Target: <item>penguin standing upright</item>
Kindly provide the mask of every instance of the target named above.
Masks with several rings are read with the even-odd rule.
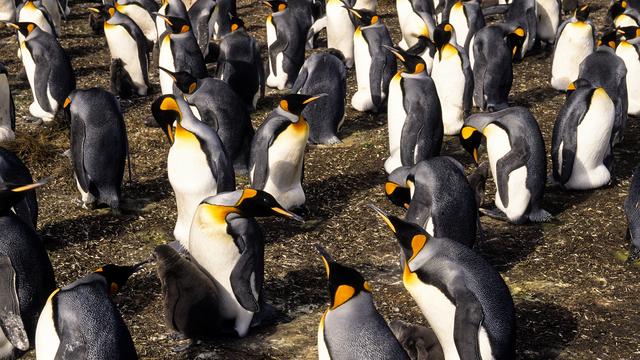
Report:
[[[379,215],[394,233],[400,246],[400,264],[403,272],[402,279],[405,288],[415,301],[436,335],[443,350],[445,359],[484,359],[507,360],[516,358],[515,351],[515,339],[516,333],[514,304],[509,289],[500,275],[483,257],[464,245],[446,238],[433,237],[418,226],[404,221],[394,216],[390,216],[378,210]]]
[[[122,288],[130,276],[141,268],[142,263],[132,266],[106,265],[66,286],[57,289],[51,293],[38,319],[36,335],[36,359],[78,358],[85,359],[100,358],[108,354],[109,359],[137,359],[137,355],[131,335],[118,309],[110,297]]]
[[[536,0],[537,21],[536,32],[536,41],[543,41],[548,44],[553,44],[555,41],[558,28],[561,18],[561,4],[560,0]]]
[[[168,155],[167,166],[169,180],[176,196],[177,214],[177,219],[173,234],[183,247],[188,250],[189,231],[195,210],[202,199],[220,192],[235,190],[235,177],[232,164],[216,131],[206,124],[196,119],[188,105],[182,98],[171,95],[163,95],[152,104],[152,112],[155,119],[167,135],[172,145]],[[177,124],[175,132],[172,127],[175,120]]]
[[[115,210],[119,209],[121,198],[121,189],[124,170],[128,152],[128,143],[125,122],[118,102],[114,95],[100,88],[93,88],[85,90],[74,90],[65,101],[64,107],[71,124],[70,136],[71,150],[71,156],[77,187],[81,194],[84,207],[96,204],[105,204]]]
[[[217,0],[198,0],[188,9],[188,13],[190,20],[190,22],[193,26],[193,31],[203,56],[206,59],[210,49],[209,44],[214,32],[213,19],[213,14],[217,4]]]
[[[326,96],[308,105],[301,114],[308,121],[310,130],[308,142],[316,144],[336,144],[341,142],[336,135],[344,120],[345,111],[346,81],[347,74],[343,56],[337,51],[328,50],[328,52],[313,54],[306,60],[292,88],[290,93],[311,94],[326,93]]]
[[[144,35],[147,41],[147,51],[151,52],[152,48],[151,46],[157,41],[158,35],[154,18],[152,14],[158,11],[159,7],[154,0],[117,0],[114,5],[117,11],[129,17],[140,29]]]
[[[637,165],[633,173],[631,183],[629,187],[628,195],[624,203],[624,209],[627,220],[626,240],[629,241],[629,253],[627,261],[628,263],[632,263],[640,259],[640,166]]]
[[[285,210],[269,193],[248,187],[247,189],[224,193],[204,199],[197,208],[191,228],[188,248],[191,257],[208,275],[218,286],[219,312],[223,321],[231,326],[228,330],[235,331],[240,338],[246,335],[251,325],[256,325],[269,307],[265,302],[262,289],[264,276],[264,235],[254,217],[265,216],[280,216],[300,221],[303,219]]]
[[[444,12],[443,17],[444,22],[450,23],[455,28],[456,43],[463,47],[468,55],[473,49],[469,46],[474,34],[485,26],[485,21],[480,4],[479,0],[474,0],[466,1],[459,0],[449,2]]]
[[[473,74],[467,53],[455,43],[455,30],[451,24],[443,23],[438,25],[434,33],[434,40],[437,50],[431,74],[436,87],[442,109],[444,135],[454,135],[458,134],[465,118],[471,111],[473,88]]]
[[[17,205],[28,191],[40,186],[45,183],[13,183],[1,182],[0,187],[0,226],[3,230],[0,234],[0,310],[0,359],[14,359],[33,347],[35,338],[38,317],[47,299],[48,294],[55,288],[55,281],[52,266],[43,244],[31,223],[26,223],[10,209]]]
[[[15,139],[15,107],[8,77],[8,72],[4,64],[0,62],[0,143],[6,142]]]
[[[390,173],[400,166],[412,166],[424,159],[439,155],[442,144],[443,135],[442,114],[440,103],[434,82],[426,72],[426,66],[421,57],[410,54],[402,50],[387,47],[403,65],[406,71],[400,71],[394,76],[389,85],[388,117],[388,125],[390,157],[384,162],[385,172]]]
[[[10,151],[0,147],[0,183],[24,184],[33,183],[33,179],[29,170],[25,165],[15,154]],[[28,191],[24,195],[13,207],[14,212],[26,223],[32,225],[33,229],[37,228],[38,208],[36,193]]]
[[[611,180],[611,171],[613,164],[612,131],[615,120],[615,107],[613,101],[602,87],[596,87],[586,80],[578,79],[572,87],[564,105],[558,114],[553,130],[552,145],[553,179],[565,189],[584,190],[597,188],[608,184]]]
[[[583,60],[593,52],[596,44],[595,35],[596,30],[595,26],[588,17],[590,10],[589,4],[585,4],[576,8],[572,17],[564,21],[559,27],[556,38],[553,55],[551,74],[551,86],[556,89],[561,91],[565,91],[570,83],[577,79],[579,74],[579,67]]]
[[[116,10],[112,5],[106,5],[102,9],[94,8],[88,9],[95,13],[101,12],[104,19],[104,32],[111,56],[110,77],[110,86],[113,93],[125,98],[135,95],[143,96],[147,95],[149,89],[147,40],[141,30],[132,19]]]
[[[537,121],[527,109],[522,107],[512,107],[492,113],[480,113],[472,115],[465,120],[465,124],[461,131],[460,136],[463,147],[473,155],[474,160],[478,162],[478,149],[484,136],[486,140],[486,144],[492,176],[496,185],[495,204],[498,209],[490,210],[483,209],[483,213],[496,218],[518,224],[530,222],[543,222],[551,220],[551,215],[541,207],[546,179],[546,160],[544,142]]]
[[[639,26],[640,16],[640,10],[627,6],[629,5],[628,0],[616,0],[612,1],[608,11],[609,19],[613,24],[615,28],[631,26]]]
[[[283,0],[270,0],[263,3],[270,8],[272,12],[267,18],[266,24],[269,65],[269,70],[266,82],[267,86],[281,90],[291,88],[296,79],[298,73],[304,62],[304,56],[306,37],[306,31],[300,28],[298,19],[295,12],[291,11]]]
[[[355,27],[350,14],[346,7],[353,7],[356,2],[352,0],[326,0],[326,21],[327,43],[327,48],[334,48],[342,52],[345,58],[345,63],[348,68],[354,67],[354,35]]]
[[[18,30],[25,38],[21,46],[22,61],[25,68],[34,99],[34,102],[28,107],[31,115],[46,122],[53,121],[57,111],[69,94],[75,87],[75,76],[69,58],[54,36],[40,29],[33,23],[20,22],[16,24],[9,23],[10,26]]]
[[[615,53],[619,57],[624,61],[627,71],[626,81],[628,97],[628,107],[627,114],[635,116],[640,115],[640,83],[636,80],[640,79],[640,45],[636,40],[640,35],[640,27],[623,27],[617,31],[625,38],[618,41]]]
[[[428,38],[432,35],[435,28],[432,5],[430,0],[396,0],[396,6],[399,24],[401,32],[402,38],[398,45],[402,49],[407,49],[413,46],[417,43],[420,36]]]
[[[334,359],[386,359],[409,360],[408,356],[396,338],[384,319],[377,310],[373,302],[372,289],[370,285],[357,270],[343,265],[334,260],[320,245],[316,245],[324,264],[328,281],[328,287],[330,299],[330,305],[321,318],[318,330],[318,345],[319,359],[323,360]]]
[[[392,41],[388,29],[382,22],[379,16],[372,12],[367,10],[347,8],[353,15],[357,25],[354,35],[354,57],[356,70],[357,90],[351,100],[352,107],[359,111],[369,111],[378,112],[384,109],[388,92],[389,83],[397,67],[396,59],[394,55],[384,49],[382,45],[392,46]]]
[[[304,161],[304,155],[309,134],[309,125],[301,114],[307,105],[320,98],[326,94],[314,96],[297,94],[291,94],[284,97],[277,108],[271,112],[267,118],[256,131],[251,146],[249,169],[249,177],[252,188],[269,192],[286,210],[302,206],[305,202],[305,195],[301,184],[303,175]]]

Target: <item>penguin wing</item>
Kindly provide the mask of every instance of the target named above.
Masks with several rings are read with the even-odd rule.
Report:
[[[268,175],[268,164],[269,160],[268,155],[270,147],[278,135],[288,127],[291,123],[289,120],[282,116],[273,113],[257,130],[255,134],[252,142],[250,158],[249,169],[252,173],[251,180],[251,187],[258,189],[262,189],[265,187]]]
[[[301,69],[295,82],[292,87],[290,91],[291,94],[295,94],[298,93],[305,84],[308,77],[308,69],[306,63],[305,63]]]
[[[264,266],[262,256],[263,252],[262,235],[255,224],[255,220],[241,217],[237,217],[228,220],[229,226],[229,232],[233,239],[241,254],[230,275],[230,280],[233,292],[237,301],[247,310],[255,313],[260,311],[259,298],[262,285]]]
[[[421,100],[414,98],[412,102],[410,97],[405,96],[405,106],[407,115],[402,129],[401,138],[400,156],[402,165],[407,166],[412,166],[421,161],[439,154],[443,135],[441,125],[438,133],[438,124],[442,123],[439,105],[436,111],[438,116],[434,119],[427,118],[433,111],[423,104],[419,102]],[[429,122],[435,125],[435,129],[428,129]],[[407,105],[407,100],[411,101]]]
[[[54,314],[54,323],[60,343],[57,351],[55,355],[55,359],[83,360],[88,358],[87,340],[82,331],[86,324],[79,323],[77,312],[77,305],[72,299],[73,295],[65,296],[64,289],[54,295],[58,299]]]
[[[216,180],[218,193],[235,190],[235,175],[232,163],[230,160],[222,142],[214,129],[208,125],[194,119],[195,126],[204,130],[197,131],[200,144],[207,157],[208,163],[213,175]]]
[[[458,52],[461,59],[463,73],[465,77],[465,85],[463,95],[463,105],[464,117],[468,116],[471,112],[472,100],[474,85],[474,79],[468,55],[464,49],[458,46]]]
[[[629,194],[624,203],[624,209],[627,220],[627,235],[635,246],[640,248],[640,167],[636,167],[634,171],[631,184],[629,190]]]
[[[271,71],[273,74],[277,76],[277,55],[281,53],[283,54],[283,63],[284,61],[284,54],[289,46],[287,38],[283,32],[279,32],[274,19],[272,19],[272,23],[276,31],[277,38],[268,48],[268,53],[270,61]]]
[[[456,306],[454,321],[454,328],[453,335],[455,344],[461,360],[469,359],[470,360],[481,358],[479,342],[479,329],[484,319],[484,315],[482,306],[473,292],[468,289],[463,274],[457,273],[447,283],[447,291],[451,294]]]
[[[16,286],[16,274],[10,259],[8,256],[0,256],[0,329],[12,345],[20,350],[25,351],[29,349],[29,341],[22,319],[20,312],[20,306]]]
[[[84,164],[84,150],[86,135],[86,131],[84,121],[73,114],[70,128],[71,142],[71,154],[74,171],[78,183],[84,192],[89,192],[90,190],[91,183]]]
[[[519,139],[515,141],[511,141],[511,150],[496,162],[496,167],[497,189],[500,195],[500,198],[505,208],[508,207],[509,201],[509,194],[508,183],[511,172],[525,165],[530,155],[529,147],[525,140],[526,139]]]
[[[580,89],[580,93],[572,94],[567,102],[560,111],[553,129],[552,142],[553,177],[562,184],[566,183],[571,177],[574,164],[577,146],[577,128],[584,118],[588,110],[587,105]],[[562,155],[560,152],[560,147],[562,143]],[[559,163],[560,155],[563,163]]]
[[[51,70],[52,72],[50,61],[44,48],[38,41],[26,41],[26,45],[33,58],[34,62],[36,65],[34,84],[33,88],[37,102],[41,106],[43,110],[50,112],[52,109],[47,92],[49,88],[49,80],[51,76]]]
[[[381,45],[393,46],[387,29],[382,24],[380,28],[366,31],[365,39],[368,45],[370,55],[372,59],[369,74],[370,91],[372,100],[375,107],[378,108],[383,104],[382,93],[388,93],[388,87],[391,79],[397,68],[396,57],[388,51],[383,51]]]

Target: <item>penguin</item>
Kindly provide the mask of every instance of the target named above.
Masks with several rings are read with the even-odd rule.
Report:
[[[33,179],[29,170],[21,160],[15,154],[8,150],[0,147],[0,183],[26,184],[33,183]],[[26,223],[32,226],[34,230],[37,228],[38,208],[36,193],[32,191],[24,192],[24,196],[13,207],[14,212]]]
[[[624,61],[627,71],[626,82],[628,97],[628,115],[636,116],[640,116],[640,84],[635,80],[640,79],[640,45],[637,40],[640,35],[640,28],[631,26],[618,29],[618,33],[623,37],[617,43],[615,54]]]
[[[174,80],[177,88],[182,92],[194,115],[200,120],[206,123],[216,131],[236,171],[246,172],[248,165],[250,146],[254,131],[246,104],[241,100],[227,83],[221,80],[212,78],[196,79],[187,72],[173,73],[160,67],[162,71],[167,72]]]
[[[162,95],[152,105],[152,112],[155,119],[170,140],[171,146],[168,156],[167,167],[169,180],[176,196],[177,214],[177,219],[174,231],[174,236],[184,248],[188,250],[189,231],[195,210],[202,199],[220,192],[231,191],[235,189],[235,176],[232,164],[216,131],[208,125],[198,120],[191,111],[189,106],[182,98],[171,95]],[[172,127],[175,120],[178,123],[174,132]]]
[[[244,337],[252,325],[256,325],[269,308],[264,299],[263,292],[264,266],[264,236],[260,227],[253,217],[266,216],[280,216],[302,222],[300,217],[284,209],[273,196],[266,192],[250,188],[223,193],[204,199],[197,207],[191,227],[188,249],[191,257],[218,285],[219,313],[224,325],[239,336]]]
[[[508,107],[508,96],[511,89],[513,78],[513,72],[512,63],[515,56],[523,46],[525,35],[524,29],[511,23],[499,22],[480,29],[476,34],[473,49],[475,60],[473,64],[474,86],[474,102],[482,111],[492,111],[501,110]]]
[[[516,333],[514,304],[509,289],[500,275],[483,257],[464,245],[447,238],[432,237],[419,226],[377,210],[378,214],[394,233],[400,246],[400,262],[404,287],[416,302],[438,339],[446,359],[515,359],[515,339]]]
[[[257,130],[251,144],[249,167],[249,178],[251,186],[256,189],[265,191],[272,195],[286,210],[302,206],[305,202],[305,195],[301,184],[303,175],[304,161],[304,155],[309,135],[309,126],[306,120],[301,114],[307,105],[321,98],[327,94],[314,95],[291,94],[283,97],[276,109],[271,112]]]
[[[576,190],[585,190],[598,188],[610,183],[613,163],[612,134],[615,118],[615,107],[613,101],[602,87],[593,86],[589,81],[579,79],[570,88],[571,93],[567,98],[556,119],[553,130],[552,145],[553,179],[565,189]]]
[[[196,0],[188,10],[188,14],[191,24],[193,24],[193,32],[203,56],[206,59],[209,53],[210,48],[209,44],[214,32],[214,27],[212,23],[214,19],[213,14],[217,4],[217,0]]]
[[[518,60],[522,60],[527,52],[529,52],[533,47],[536,41],[536,37],[538,26],[538,17],[537,0],[514,0],[505,5],[500,5],[483,9],[483,14],[486,16],[495,14],[505,12],[504,21],[516,24],[518,26],[524,29],[526,35],[523,46],[516,57]],[[553,0],[540,0],[543,1],[555,1]]]
[[[409,54],[420,56],[424,60],[426,68],[427,73],[430,74],[432,73],[433,62],[437,50],[434,43],[429,37],[423,36],[419,36],[417,42],[411,47],[406,50]]]
[[[35,0],[39,1],[42,6],[46,11],[51,22],[55,28],[56,33],[59,35],[61,34],[62,24],[62,19],[65,18],[66,20],[66,15],[64,14],[62,9],[58,0]]]
[[[154,0],[117,0],[114,5],[117,11],[129,17],[138,27],[142,32],[147,41],[147,51],[151,52],[153,44],[157,41],[158,35],[154,18],[153,13],[159,11],[159,7]]]
[[[64,109],[70,124],[71,158],[77,187],[81,194],[82,201],[85,208],[99,204],[105,204],[116,211],[120,208],[122,182],[128,151],[128,142],[125,123],[119,103],[115,96],[108,91],[98,88],[92,88],[85,90],[73,90],[64,103]]]
[[[56,27],[47,10],[43,5],[41,1],[35,0],[27,0],[17,6],[17,22],[31,22],[37,25],[42,30],[52,35],[57,38],[59,36]],[[20,33],[18,35],[20,45],[24,40],[24,35]]]
[[[536,41],[540,42],[544,42],[548,44],[554,44],[557,32],[561,19],[561,0],[536,0],[537,21],[536,32]]]
[[[445,237],[470,247],[474,245],[479,228],[478,207],[474,190],[465,177],[462,165],[452,158],[440,156],[418,162],[415,166],[404,166],[397,169],[390,174],[385,185],[385,194],[393,203],[407,209],[404,219],[423,228],[430,234],[436,237]]]
[[[306,31],[300,28],[296,13],[288,9],[287,3],[282,0],[272,0],[263,2],[265,6],[269,6],[272,12],[267,18],[266,23],[267,39],[268,49],[269,69],[266,81],[267,86],[281,90],[288,89],[294,84],[296,77],[304,62],[304,54],[306,38]]]
[[[480,113],[472,115],[466,119],[460,134],[461,144],[473,157],[478,162],[478,150],[483,137],[485,137],[491,171],[496,187],[495,204],[497,208],[492,210],[482,209],[483,213],[495,218],[508,221],[515,224],[522,224],[528,222],[546,222],[551,220],[552,216],[545,210],[541,206],[546,178],[546,159],[544,143],[537,121],[527,109],[522,107],[512,107],[491,113]]]
[[[164,38],[163,34],[168,30],[167,23],[163,17],[170,16],[181,18],[184,23],[191,28],[191,25],[187,10],[182,0],[161,0],[161,5],[156,14],[155,20],[156,28],[156,32],[158,36],[158,41],[160,41]]]
[[[431,37],[435,28],[435,23],[433,15],[434,11],[430,0],[396,0],[396,7],[402,38],[398,45],[401,49],[405,50],[413,46],[417,43],[420,36],[427,38]]]
[[[16,4],[14,0],[2,0],[0,3],[0,23],[11,22],[15,22],[17,13],[16,8]],[[4,26],[4,24],[0,25],[0,26]]]
[[[620,57],[616,56],[615,51],[617,40],[616,30],[612,30],[602,35],[597,44],[597,49],[583,60],[580,65],[578,78],[584,79],[590,82],[594,87],[602,87],[613,101],[615,106],[615,120],[612,132],[613,134],[613,146],[622,141],[627,122],[628,106],[628,93],[626,80],[627,70],[625,63]]]
[[[291,90],[295,94],[309,94],[326,93],[326,96],[308,105],[301,114],[309,124],[309,142],[313,144],[322,144],[331,145],[341,143],[337,134],[344,120],[345,114],[346,83],[347,71],[342,54],[337,50],[331,49],[326,52],[313,54],[306,60]]]
[[[164,20],[168,24],[167,32],[161,35],[159,55],[159,66],[173,72],[178,72],[182,71],[190,73],[194,77],[199,79],[207,77],[206,64],[188,21],[178,17],[159,15],[156,16]],[[164,95],[173,94],[179,96],[181,94],[174,92],[173,81],[169,75],[163,71],[159,71],[159,76],[162,93]]]
[[[101,8],[88,8],[92,12],[97,13],[101,12],[104,19],[104,32],[111,56],[110,75],[110,88],[113,93],[127,99],[133,95],[146,96],[150,87],[148,73],[148,58],[147,41],[142,31],[134,21],[126,15],[117,11],[111,4]]]
[[[237,11],[236,0],[217,0],[213,13],[211,22],[213,29],[213,39],[217,41],[222,39],[226,35],[232,31],[232,24],[231,19],[238,16]]]
[[[144,262],[131,266],[106,265],[66,286],[54,290],[49,296],[38,320],[36,334],[36,358],[45,360],[77,358],[86,359],[104,357],[106,353],[110,359],[137,359],[137,353],[130,333],[118,309],[110,297],[118,292],[126,283],[129,277],[140,269]]]
[[[326,0],[326,25],[327,47],[337,49],[344,55],[347,68],[352,68],[354,65],[354,35],[355,27],[349,11],[345,6],[352,7],[356,4],[354,0]]]
[[[431,75],[435,84],[440,101],[443,117],[444,135],[454,135],[458,134],[465,118],[471,112],[472,98],[474,85],[473,80],[473,74],[467,53],[455,43],[455,30],[450,23],[440,23],[434,32],[434,40],[437,50]]]
[[[485,21],[480,4],[479,0],[474,0],[466,1],[458,0],[456,1],[448,1],[443,16],[443,21],[451,24],[455,28],[456,43],[463,47],[468,55],[472,50],[469,44],[474,35],[474,34],[485,26]]]
[[[388,29],[382,22],[379,16],[372,12],[367,10],[348,8],[355,18],[357,26],[353,35],[354,47],[354,58],[356,70],[357,90],[351,100],[351,106],[358,111],[366,111],[379,112],[384,109],[388,92],[389,83],[397,68],[396,57],[381,46],[389,46],[393,45]]]
[[[21,45],[22,60],[33,95],[34,101],[29,107],[30,114],[36,118],[40,118],[45,122],[52,122],[59,107],[76,85],[74,72],[69,58],[54,36],[38,28],[36,24],[20,22],[15,24],[9,22],[9,26],[19,31],[25,39]]]
[[[385,47],[403,64],[405,71],[398,71],[391,81],[389,86],[388,117],[389,149],[391,154],[384,163],[385,171],[389,173],[402,166],[412,166],[424,159],[439,155],[442,146],[443,132],[442,113],[440,103],[434,82],[426,72],[426,66],[422,58],[408,53],[400,49]]]
[[[259,99],[264,96],[265,88],[265,73],[259,43],[245,30],[244,23],[240,18],[234,17],[231,21],[231,32],[223,36],[219,46],[218,65],[216,75],[217,78],[226,82],[232,87],[239,97],[243,99],[247,106],[251,111],[255,110]]]
[[[46,302],[48,294],[55,288],[55,281],[52,266],[43,244],[31,223],[27,223],[12,211],[29,191],[41,186],[46,182],[42,181],[37,183],[28,182],[14,183],[0,182],[0,225],[2,229],[0,236],[0,309],[0,359],[15,359],[34,346],[36,326],[40,312]]]
[[[328,280],[328,291],[330,299],[330,305],[322,315],[318,329],[318,347],[319,359],[325,360],[332,359],[388,359],[409,360],[409,357],[383,318],[374,305],[371,286],[357,270],[341,264],[332,258],[322,246],[316,245],[317,249],[321,255]]]
[[[612,22],[615,28],[631,26],[639,26],[640,14],[640,9],[628,6],[629,2],[626,0],[615,0],[617,1],[612,1],[608,11],[609,20]]]
[[[637,165],[633,173],[631,183],[629,187],[628,195],[624,203],[624,211],[627,219],[626,240],[629,241],[629,253],[627,263],[632,263],[640,259],[640,197],[640,166]]]
[[[401,320],[395,319],[388,324],[390,328],[411,359],[444,359],[444,354],[436,336],[434,332],[431,328],[423,326],[411,324]]]
[[[7,142],[15,139],[15,108],[12,91],[9,82],[7,69],[4,64],[0,62],[0,143]]]
[[[218,288],[208,275],[195,264],[183,257],[169,245],[158,245],[153,252],[157,265],[157,273],[161,286],[165,323],[168,328],[182,334],[192,340],[208,339],[222,330],[222,319],[218,310],[220,300]]]
[[[578,78],[579,71],[579,67],[583,60],[594,51],[596,43],[595,32],[596,34],[596,28],[589,18],[590,8],[588,4],[575,8],[573,16],[563,22],[558,29],[552,58],[551,81],[551,86],[557,90],[566,91],[569,84]]]

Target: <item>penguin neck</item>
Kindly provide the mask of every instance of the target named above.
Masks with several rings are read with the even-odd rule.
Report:
[[[428,76],[426,72],[427,71],[423,71],[416,73],[402,72],[398,72],[399,75],[404,78],[414,79],[425,78]]]
[[[214,205],[208,204],[199,212],[200,222],[205,224],[209,224],[226,225],[226,219],[228,215],[233,213],[237,214],[241,214],[241,210],[234,206],[218,205]]]
[[[304,119],[301,115],[299,116],[292,113],[283,109],[281,106],[276,109],[276,113],[286,118],[292,122],[295,123],[299,121],[304,121]]]

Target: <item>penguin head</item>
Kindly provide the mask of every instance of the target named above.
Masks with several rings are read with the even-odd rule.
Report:
[[[355,9],[351,7],[343,0],[341,1],[344,3],[343,7],[353,14],[355,21],[357,27],[364,27],[377,24],[380,20],[380,18],[375,12],[364,9]]]
[[[411,54],[401,49],[383,45],[384,49],[385,48],[395,55],[396,58],[401,61],[406,70],[407,73],[414,74],[418,74],[424,72],[426,69],[426,64],[423,59],[419,56]]]
[[[608,11],[609,15],[612,20],[614,20],[625,12],[628,4],[626,0],[619,0],[612,3]]]
[[[330,299],[330,309],[334,310],[356,296],[361,292],[371,293],[372,290],[370,285],[359,272],[352,268],[343,265],[335,261],[322,246],[316,243],[316,247],[322,258],[328,278],[328,287]]]
[[[0,213],[6,210],[10,209],[24,197],[28,191],[35,189],[47,183],[49,179],[47,178],[37,182],[29,184],[19,184],[4,182],[0,182]]]
[[[174,95],[163,95],[153,102],[152,107],[152,113],[154,118],[168,137],[171,144],[174,142],[173,123],[176,121],[180,121],[182,115],[178,104]]]
[[[144,261],[134,265],[128,266],[121,266],[112,264],[108,264],[98,268],[95,272],[105,278],[108,286],[108,289],[111,295],[115,295],[126,283],[130,276],[141,269],[143,265],[144,265],[152,260],[150,259]]]
[[[635,38],[640,37],[640,27],[636,26],[629,26],[625,27],[621,27],[617,29],[617,34],[622,37],[627,41]]]
[[[598,41],[597,43],[597,47],[607,47],[612,49],[615,50],[619,41],[616,30],[610,30],[606,32],[605,32]]]
[[[26,37],[38,27],[35,23],[29,22],[24,22],[10,23],[6,23],[9,27],[13,28],[18,31],[25,37]]]
[[[234,31],[240,30],[245,28],[245,25],[243,20],[236,16],[233,16],[231,19],[231,23],[230,28],[231,32],[236,32]]]
[[[242,189],[242,192],[240,198],[234,206],[245,215],[251,217],[279,216],[295,220],[300,222],[304,222],[303,218],[283,208],[272,195],[264,191],[250,188]]]
[[[408,208],[411,200],[411,194],[409,186],[403,186],[393,181],[387,181],[385,184],[385,193],[388,199],[395,205],[401,207]]]
[[[443,48],[444,46],[452,41],[452,39],[455,39],[455,31],[453,25],[447,22],[443,22],[436,27],[434,31],[434,37],[433,39],[437,49]]]
[[[189,23],[184,19],[180,17],[171,16],[167,16],[159,14],[156,15],[163,19],[166,24],[173,34],[187,33],[187,32],[191,31],[191,27]]]
[[[110,18],[114,16],[117,10],[114,6],[113,4],[104,4],[106,5],[102,5],[94,7],[89,7],[88,10],[93,13],[100,15],[105,19],[105,21],[110,19]]]
[[[179,90],[185,94],[191,94],[197,90],[198,86],[197,79],[187,72],[182,71],[178,72],[172,72],[162,67],[158,68],[163,71],[169,75],[173,80],[176,86]]]
[[[585,5],[577,6],[574,12],[574,17],[579,21],[583,22],[587,20],[589,16],[590,12],[590,8],[589,4],[583,4]]]
[[[460,140],[462,145],[464,149],[472,155],[475,162],[478,163],[479,155],[478,151],[483,139],[483,134],[472,126],[466,125],[461,129],[460,136]]]
[[[387,214],[385,211],[371,204],[369,206],[379,215],[395,235],[397,239],[403,254],[407,262],[412,260],[425,246],[430,236],[423,228],[415,224],[403,220],[395,216]]]
[[[286,10],[288,6],[287,2],[282,0],[270,0],[268,1],[263,1],[263,4],[267,7],[271,9],[272,13],[275,13]]]
[[[525,40],[526,32],[523,28],[519,26],[516,28],[506,36],[506,42],[508,47],[512,52],[512,58],[515,58],[518,53],[520,52]]]
[[[579,88],[584,87],[588,87],[593,88],[591,82],[583,78],[580,78],[570,83],[569,84],[566,91],[566,98],[568,99],[570,95],[571,95]]]
[[[279,105],[282,109],[286,111],[295,115],[300,116],[303,111],[307,105],[314,101],[328,95],[323,93],[324,94],[313,95],[291,94],[284,96]]]

